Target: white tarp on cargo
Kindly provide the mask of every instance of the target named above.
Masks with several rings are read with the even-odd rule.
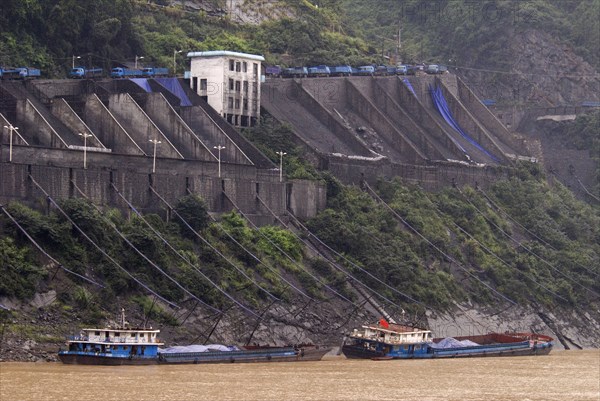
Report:
[[[235,346],[228,346],[217,344],[211,344],[209,345],[199,345],[179,346],[175,346],[163,349],[159,349],[159,353],[165,354],[168,353],[190,353],[209,352],[220,351],[224,352],[240,350]]]

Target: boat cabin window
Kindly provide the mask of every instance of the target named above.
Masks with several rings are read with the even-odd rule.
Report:
[[[95,331],[94,335],[95,334],[97,336],[101,335],[100,334],[100,332],[99,331]]]
[[[142,338],[146,337],[145,336],[145,333],[141,333],[140,336]]]
[[[132,332],[130,335],[131,337],[135,337],[135,333]]]
[[[120,336],[120,332],[116,332],[114,333],[115,337],[119,337]]]

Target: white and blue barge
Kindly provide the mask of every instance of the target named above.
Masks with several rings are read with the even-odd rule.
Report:
[[[230,363],[318,361],[332,348],[315,345],[305,344],[293,346],[276,347],[264,346],[248,346],[241,348],[235,346],[211,345],[206,346],[198,345],[179,347],[161,348],[164,344],[159,338],[160,330],[143,328],[129,328],[125,320],[124,312],[122,312],[121,323],[115,327],[83,329],[79,335],[68,337],[66,350],[59,350],[58,357],[64,364],[99,365],[138,365],[171,364]]]
[[[549,353],[553,346],[553,338],[544,335],[533,333],[490,333],[482,335],[465,336],[450,338],[434,338],[430,330],[395,324],[380,321],[376,324],[364,326],[360,329],[356,329],[345,338],[342,351],[347,358],[383,360],[392,359],[415,359],[498,356],[545,355]]]
[[[159,330],[140,328],[128,328],[123,315],[121,325],[114,328],[109,327],[100,329],[96,328],[91,328],[82,329],[80,335],[68,337],[67,350],[59,350],[58,357],[64,364],[111,365],[148,365],[158,363],[158,351],[160,346],[164,345],[159,338]]]

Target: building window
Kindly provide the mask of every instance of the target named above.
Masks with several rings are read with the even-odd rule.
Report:
[[[234,81],[233,79],[229,79],[229,90],[234,90]]]
[[[247,99],[243,99],[243,110],[246,111],[248,110],[248,101]]]
[[[240,107],[240,101],[239,99],[235,99],[235,109],[239,109]]]
[[[257,96],[258,92],[258,84],[255,82],[253,82],[253,95],[256,96]]]
[[[253,73],[257,78],[258,74],[258,65],[257,63],[253,63]]]
[[[202,91],[206,91],[207,89],[207,79],[201,79],[200,82],[200,90]]]
[[[248,86],[248,81],[243,81],[243,90],[245,94],[248,94],[249,84]]]
[[[229,97],[228,100],[228,106],[231,110],[232,109],[234,104],[233,97]]]
[[[234,67],[235,63],[234,60],[230,59],[229,62],[229,69],[230,71],[234,71]]]
[[[240,72],[241,70],[241,64],[240,62],[236,62],[235,69],[236,72]]]
[[[235,90],[236,92],[240,92],[241,90],[241,85],[240,81],[236,81],[235,84]]]
[[[242,71],[246,73],[247,71],[247,62],[243,62],[242,67]]]

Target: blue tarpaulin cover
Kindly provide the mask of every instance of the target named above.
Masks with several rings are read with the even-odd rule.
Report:
[[[408,79],[407,78],[403,78],[402,80],[406,87],[412,92],[415,97],[417,97],[416,93],[412,85]]]
[[[156,82],[157,82],[168,90],[180,99],[180,106],[193,106],[187,95],[185,91],[182,87],[180,81],[176,78],[155,78]]]
[[[493,160],[499,162],[497,158],[485,149],[460,127],[454,118],[450,110],[440,87],[433,88],[430,84],[429,88],[434,105],[438,111],[449,125],[464,138],[470,143]]]
[[[147,92],[152,92],[152,90],[148,81],[148,79],[144,78],[131,78],[130,80],[135,83],[142,88]]]

